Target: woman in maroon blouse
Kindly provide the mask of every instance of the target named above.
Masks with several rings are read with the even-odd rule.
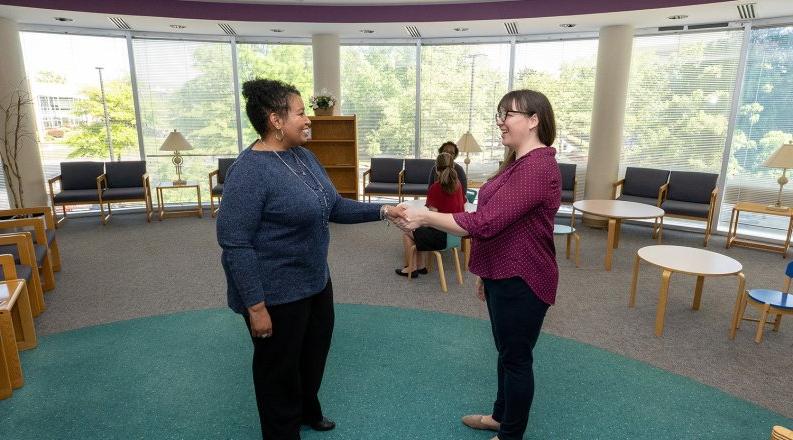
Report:
[[[552,146],[555,136],[555,122],[552,107],[544,94],[530,90],[516,90],[505,95],[499,103],[496,121],[509,154],[498,172],[480,188],[477,212],[471,213],[444,214],[407,208],[405,228],[429,226],[457,235],[473,237],[469,270],[480,277],[477,281],[477,296],[487,303],[495,345],[499,353],[497,362],[498,388],[491,415],[471,415],[463,417],[463,423],[473,428],[497,431],[496,440],[520,440],[525,432],[534,391],[532,351],[539,335],[546,312],[555,301],[558,279],[553,232],[554,217],[560,205],[561,193],[561,177]]]
[[[435,181],[430,185],[426,202],[426,207],[433,211],[450,214],[464,211],[465,200],[461,182],[455,167],[454,158],[452,154],[442,151],[437,158],[434,170]],[[399,268],[395,270],[398,275],[416,277],[420,274],[427,274],[425,252],[430,251],[436,251],[445,249],[447,245],[447,233],[432,227],[420,227],[412,231],[406,231],[403,235],[403,242],[406,261],[415,244],[416,251],[412,259],[412,267]]]

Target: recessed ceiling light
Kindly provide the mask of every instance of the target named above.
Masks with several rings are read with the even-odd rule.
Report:
[[[70,18],[64,17],[54,17],[54,20],[61,22],[73,22],[74,20]]]
[[[186,27],[187,26],[175,24],[173,24],[169,26],[174,29],[185,29]]]
[[[469,30],[469,28],[465,27],[458,27],[453,29],[455,30],[453,31],[460,32],[465,32]]]
[[[368,29],[363,29],[358,32],[360,32],[366,34],[371,34],[375,32],[374,30]]]
[[[286,30],[278,28],[274,28],[269,30],[272,32],[277,33],[281,33],[285,31]]]
[[[576,24],[570,23],[565,23],[558,25],[563,28],[572,28],[576,26]]]
[[[682,15],[674,15],[667,17],[668,19],[673,20],[678,20],[688,18],[688,15],[684,15],[680,14]]]

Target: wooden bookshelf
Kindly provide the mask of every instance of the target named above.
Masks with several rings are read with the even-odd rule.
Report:
[[[312,139],[306,142],[305,147],[313,152],[325,169],[336,189],[341,196],[356,200],[358,196],[358,164],[357,125],[356,116],[310,116],[312,123]]]

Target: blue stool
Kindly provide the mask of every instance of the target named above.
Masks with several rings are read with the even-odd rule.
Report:
[[[465,197],[466,197],[468,203],[472,203],[473,204],[476,199],[478,193],[477,190],[472,189],[468,189],[467,188]]]
[[[576,229],[570,226],[564,225],[555,224],[553,234],[556,235],[566,235],[566,259],[570,259],[571,243],[571,238],[575,240],[575,266],[579,267],[580,236],[576,233]]]
[[[446,248],[442,251],[432,251],[436,258],[437,263],[441,288],[444,293],[448,292],[441,252],[452,250],[454,259],[458,283],[463,286],[463,281],[459,256],[459,251],[461,247],[461,237],[450,234],[447,234],[447,241]],[[417,252],[416,247],[412,246],[407,267],[413,267],[413,261]],[[426,263],[426,267],[429,272],[431,269],[431,264],[432,260],[428,258]],[[409,273],[408,279],[412,278]]]
[[[785,271],[786,277],[784,292],[770,289],[756,289],[746,290],[739,298],[736,304],[730,336],[733,340],[742,320],[752,321],[758,323],[755,339],[756,344],[762,342],[764,327],[766,324],[773,325],[773,331],[779,331],[782,315],[793,315],[793,294],[788,293],[793,275],[793,262],[789,262]],[[747,304],[757,308],[761,311],[760,319],[746,318],[744,316]],[[769,314],[777,316],[773,322],[767,322]]]

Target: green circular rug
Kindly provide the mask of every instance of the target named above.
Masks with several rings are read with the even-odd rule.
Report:
[[[202,310],[101,325],[40,338],[39,347],[22,354],[26,385],[0,404],[0,439],[261,439],[251,378],[251,346],[242,318],[227,310]],[[422,311],[358,305],[337,305],[336,329],[321,395],[325,413],[339,424],[336,430],[325,433],[303,430],[304,439],[489,439],[493,434],[469,430],[460,423],[459,416],[472,412],[488,412],[495,393],[495,355],[488,321]],[[543,333],[536,348],[536,393],[526,439],[765,439],[773,424],[793,425],[789,419],[689,379],[580,343]]]

